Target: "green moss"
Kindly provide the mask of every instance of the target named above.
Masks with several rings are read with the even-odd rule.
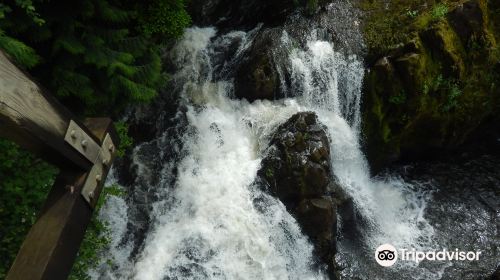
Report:
[[[273,178],[274,176],[274,172],[272,168],[268,168],[267,170],[266,168],[265,174],[268,179]]]
[[[454,75],[458,78],[464,76],[466,66],[464,60],[467,56],[467,55],[458,36],[446,20],[442,20],[432,25],[428,30],[427,30],[422,33],[423,40],[434,59],[440,63],[445,69],[444,70],[449,72],[448,75]]]
[[[443,17],[448,13],[448,9],[447,5],[443,3],[438,3],[440,4],[436,4],[432,9],[432,13],[431,11],[432,17],[434,19],[439,19]]]
[[[402,90],[396,95],[394,95],[389,98],[389,102],[396,105],[400,105],[406,102],[407,98],[407,96],[404,90]]]
[[[454,109],[460,105],[458,98],[462,95],[462,91],[459,87],[457,83],[451,83],[449,86],[448,93],[447,102],[444,104],[443,109],[445,112],[449,112],[450,110]]]
[[[365,33],[369,47],[369,60],[376,61],[381,57],[387,55],[383,64],[376,63],[365,77],[365,97],[364,130],[367,140],[367,153],[371,162],[390,158],[400,151],[405,154],[417,156],[430,149],[447,149],[460,145],[483,120],[499,115],[500,109],[498,103],[500,96],[499,50],[497,44],[500,29],[492,21],[498,22],[498,14],[488,10],[492,5],[492,1],[478,0],[483,14],[484,27],[473,31],[469,38],[463,38],[463,33],[459,36],[450,23],[454,6],[464,1],[456,2],[442,1],[443,5],[449,6],[450,16],[444,14],[444,8],[436,8],[433,2],[429,9],[419,9],[412,6],[422,1],[391,1],[385,12],[388,18],[383,18],[377,11],[369,10],[367,22],[376,24],[371,26],[365,25]],[[405,6],[405,20],[387,11],[403,10]],[[373,8],[382,5],[379,1],[361,1]],[[403,31],[406,35],[402,36],[392,34]],[[411,15],[406,14],[410,11],[419,10]],[[382,28],[379,24],[392,23]]]
[[[362,0],[359,3],[359,8],[364,12],[363,27],[365,39],[370,50],[371,55],[381,55],[387,52],[394,47],[409,41],[415,34],[425,29],[434,22],[443,18],[447,12],[463,2],[463,0],[458,1],[448,0],[441,1],[437,5],[435,0],[400,0],[384,1]]]

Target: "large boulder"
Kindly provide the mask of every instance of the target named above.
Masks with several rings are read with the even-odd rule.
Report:
[[[278,197],[287,205],[296,207],[302,198],[307,198],[320,197],[326,193],[332,177],[330,165],[330,154],[329,141],[323,126],[319,123],[315,114],[311,112],[296,113],[285,123],[279,126],[272,139],[265,158],[262,163],[262,167],[259,174],[263,176],[269,184],[271,193]]]
[[[294,115],[277,129],[273,136],[261,167],[258,173],[265,183],[270,193],[280,199],[291,213],[295,216],[303,231],[310,239],[315,247],[315,255],[328,266],[329,273],[332,274],[335,250],[337,205],[332,196],[335,186],[330,165],[330,145],[324,126],[320,124],[314,112],[302,112]]]

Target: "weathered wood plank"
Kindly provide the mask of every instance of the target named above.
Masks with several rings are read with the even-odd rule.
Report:
[[[70,169],[61,172],[52,188],[36,222],[31,229],[26,238],[7,276],[6,280],[22,280],[26,279],[35,280],[48,279],[53,280],[66,279],[70,271],[92,215],[92,209],[83,198],[81,194],[82,187],[88,174],[78,170]],[[110,119],[90,119],[86,121],[95,136],[99,139],[99,144],[104,138],[107,133],[111,134],[114,144],[119,144]],[[96,191],[96,199],[100,192],[110,167],[104,169],[103,178]]]
[[[70,121],[74,120],[85,130],[82,124],[52,96],[48,94],[27,75],[14,65],[0,49],[0,136],[13,140],[43,157],[47,160],[61,166],[73,164],[87,170],[93,165],[90,161],[63,140]],[[97,142],[96,138],[92,139]]]

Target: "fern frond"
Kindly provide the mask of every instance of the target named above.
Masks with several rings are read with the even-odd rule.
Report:
[[[100,15],[102,20],[111,22],[116,23],[122,23],[128,21],[131,17],[132,16],[131,12],[124,10],[112,5],[107,1],[103,0],[97,0],[96,2],[95,0],[96,8],[96,9]]]
[[[41,58],[32,48],[26,45],[22,42],[6,35],[4,33],[1,29],[0,32],[0,48],[2,49],[9,55],[18,63],[22,66],[27,68],[31,68],[35,66],[40,62]]]
[[[57,38],[54,42],[53,47],[53,51],[54,53],[58,52],[62,49],[70,53],[75,55],[84,53],[86,49],[82,42],[76,38],[72,35],[68,35],[66,36]]]

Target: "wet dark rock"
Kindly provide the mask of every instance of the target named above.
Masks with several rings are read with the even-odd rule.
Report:
[[[336,207],[331,197],[325,196],[321,198],[303,199],[295,210],[295,214],[305,234],[309,236],[317,251],[319,259],[326,260],[329,266],[331,263],[332,251],[335,247],[335,232],[337,227],[336,224]]]
[[[410,165],[400,166],[391,169],[389,173],[399,175],[407,182],[413,185],[422,193],[431,194],[430,201],[426,204],[424,217],[433,227],[435,241],[443,248],[457,248],[468,251],[481,251],[481,255],[478,261],[471,262],[463,261],[451,262],[449,267],[445,269],[441,279],[445,280],[460,279],[498,279],[498,236],[500,213],[500,175],[498,171],[500,167],[500,154],[477,155],[467,152],[442,157],[437,160],[417,162]]]
[[[270,100],[277,99],[284,97],[280,88],[280,83],[278,69],[283,69],[286,62],[284,56],[280,61],[275,60],[280,57],[275,55],[274,51],[280,48],[281,29],[268,29],[261,32],[257,35],[249,51],[246,59],[238,67],[235,79],[235,95],[239,98],[244,98],[249,101],[253,101],[259,99],[266,99]]]
[[[309,16],[304,17],[297,13],[290,14],[279,26],[271,26],[263,24],[252,39],[251,45],[245,53],[234,74],[235,88],[235,97],[246,99],[251,102],[260,99],[275,100],[293,96],[297,93],[292,90],[292,66],[290,62],[290,56],[295,49],[308,49],[307,42],[313,37],[320,40],[332,42],[336,50],[350,54],[354,53],[358,54],[362,53],[362,37],[351,31],[358,28],[359,23],[353,18],[356,18],[355,9],[346,8],[344,4],[338,4],[341,0],[318,1],[312,0],[300,4],[302,11],[308,11],[308,5],[315,7]]]
[[[273,195],[279,198],[296,218],[305,233],[310,239],[315,247],[316,256],[328,266],[329,273],[333,273],[333,256],[335,252],[336,226],[336,217],[338,198],[333,193],[336,188],[330,166],[330,150],[329,140],[324,127],[318,120],[314,112],[302,112],[294,115],[277,129],[272,139],[261,167],[258,173]]]
[[[185,113],[186,108],[179,105],[179,100],[175,94],[162,92],[155,101],[147,106],[138,106],[131,109],[126,117],[129,125],[129,135],[133,138],[134,148],[127,152],[123,158],[117,159],[114,163],[115,176],[119,184],[127,188],[125,199],[129,205],[134,205],[127,210],[128,220],[126,237],[133,245],[130,257],[135,257],[140,251],[145,241],[147,233],[150,229],[153,212],[153,204],[161,199],[158,194],[157,187],[162,179],[166,185],[172,186],[177,174],[176,165],[171,165],[165,169],[165,164],[178,158],[178,154],[184,144],[178,136],[183,134],[187,121]],[[158,177],[154,174],[163,174]],[[157,156],[151,158],[153,154]]]
[[[500,266],[498,267],[497,267],[496,271],[493,273],[490,279],[493,280],[500,280]]]
[[[210,25],[214,25],[221,29],[228,28],[234,29],[237,28],[245,28],[250,29],[259,23],[263,23],[268,26],[276,26],[284,23],[289,15],[299,9],[303,14],[309,16],[313,15],[331,1],[327,0],[249,0],[242,1],[220,0],[194,0],[189,2],[189,10],[195,24],[205,26]]]
[[[311,112],[295,114],[285,123],[279,127],[271,141],[266,157],[263,161],[260,173],[269,183],[271,192],[286,204],[295,206],[304,198],[320,197],[326,193],[331,180],[330,159],[330,151],[328,138],[321,124],[318,122],[315,114]]]

